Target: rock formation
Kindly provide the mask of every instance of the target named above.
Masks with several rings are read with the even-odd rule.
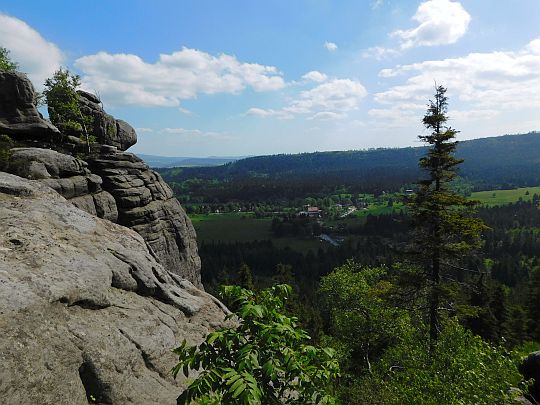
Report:
[[[58,129],[41,117],[35,105],[35,94],[33,85],[28,78],[24,74],[16,72],[0,72],[0,134],[7,134],[15,137],[30,138],[34,138],[38,140],[49,139],[60,134]]]
[[[136,143],[136,132],[130,125],[105,113],[97,96],[79,90],[79,101],[82,112],[93,117],[94,126],[92,133],[97,140],[89,152],[77,137],[60,135],[58,130],[47,121],[41,118],[34,105],[35,96],[32,85],[24,75],[17,73],[0,73],[0,134],[13,135],[20,147],[12,149],[7,168],[8,172],[30,179],[36,179],[51,187],[79,208],[99,217],[127,226],[140,234],[165,269],[188,280],[201,289],[200,260],[197,251],[194,227],[166,183],[140,159],[124,150]]]
[[[173,404],[182,389],[182,380],[174,381],[169,373],[176,360],[171,350],[185,338],[192,344],[200,342],[208,332],[222,324],[226,310],[211,296],[194,287],[190,282],[166,270],[139,234],[127,228],[99,218],[80,209],[51,189],[48,185],[70,196],[72,201],[83,195],[100,196],[100,183],[82,162],[51,151],[45,152],[32,149],[14,150],[14,159],[34,162],[25,174],[32,173],[40,180],[27,180],[14,175],[0,172],[0,363],[0,396],[2,404]],[[150,171],[141,168],[136,172],[148,174],[148,184],[163,187],[159,179],[152,179]],[[144,179],[138,182],[133,177],[133,187],[143,187]],[[174,208],[165,204],[163,209],[165,217]],[[143,165],[133,158],[133,164]]]
[[[126,150],[137,142],[137,138],[135,130],[126,122],[121,120],[116,119],[104,111],[100,104],[100,100],[94,95],[85,91],[78,90],[81,111],[82,113],[93,117],[93,135],[97,137],[97,142],[101,144],[110,145],[114,146],[123,151]]]

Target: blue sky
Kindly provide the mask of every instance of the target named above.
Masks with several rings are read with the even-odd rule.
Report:
[[[231,156],[418,145],[417,136],[423,132],[420,122],[435,82],[449,87],[451,125],[461,131],[459,139],[466,139],[540,130],[540,0],[444,0],[268,1],[103,1],[0,1],[0,46],[8,48],[37,87],[60,66],[65,66],[82,76],[84,88],[99,94],[108,112],[131,123],[137,129],[139,140],[133,152],[173,156]]]

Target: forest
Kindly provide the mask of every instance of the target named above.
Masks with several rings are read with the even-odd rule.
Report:
[[[540,256],[540,198],[537,187],[506,190],[540,183],[531,172],[540,147],[539,133],[456,143],[451,127],[441,131],[436,119],[443,119],[446,106],[445,89],[439,88],[423,123],[434,132],[421,138],[430,146],[422,149],[380,150],[361,152],[344,152],[253,158],[216,168],[192,169],[213,184],[192,179],[188,190],[202,199],[190,209],[197,228],[205,230],[199,240],[203,282],[208,291],[219,296],[224,285],[237,285],[239,295],[258,290],[264,298],[275,285],[292,285],[292,292],[283,308],[311,337],[312,343],[332,348],[341,371],[338,384],[326,386],[326,400],[345,404],[444,403],[475,404],[512,403],[522,392],[533,402],[536,388],[519,373],[522,356],[540,348]],[[322,216],[310,217],[297,213],[302,202],[308,207],[315,203],[324,209]],[[317,175],[318,183],[298,180],[317,167],[337,176]],[[184,168],[164,171],[165,176],[185,176]],[[247,229],[257,223],[252,232],[234,236],[239,227]],[[201,205],[217,211],[213,213],[194,213]],[[323,234],[336,241],[335,245],[316,240]],[[338,176],[340,170],[349,170],[358,177]],[[388,171],[397,162],[407,170]],[[236,301],[221,295],[234,309]],[[369,171],[369,181],[354,183],[354,179],[364,179]],[[184,185],[174,191],[185,193]],[[253,193],[242,194],[243,187]]]
[[[416,182],[421,173],[417,163],[426,151],[425,147],[412,148],[378,149],[359,151],[346,151],[307,153],[292,155],[261,156],[243,159],[220,166],[210,167],[182,167],[157,169],[173,188],[177,196],[183,204],[218,203],[237,202],[250,203],[290,201],[299,198],[324,196],[337,191],[352,193],[369,193],[378,194],[397,191]],[[458,170],[461,178],[475,190],[507,189],[540,184],[540,165],[536,154],[540,147],[540,133],[533,132],[526,134],[501,136],[460,142],[455,156],[465,160]]]

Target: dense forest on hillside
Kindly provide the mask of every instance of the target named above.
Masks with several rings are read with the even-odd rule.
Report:
[[[420,175],[417,163],[426,150],[422,147],[410,148],[308,153],[289,155],[262,156],[244,159],[220,166],[160,169],[158,170],[172,186],[178,198],[185,204],[240,202],[272,202],[312,196],[317,197],[339,190],[343,192],[380,194],[384,191],[396,191],[416,181]],[[456,156],[465,160],[458,173],[476,190],[501,189],[540,184],[540,163],[538,156],[540,149],[540,133],[532,132],[527,134],[503,136],[466,141],[459,143]]]

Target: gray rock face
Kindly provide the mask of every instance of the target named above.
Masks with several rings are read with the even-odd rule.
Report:
[[[196,237],[192,224],[179,203],[174,197],[172,191],[159,174],[151,170],[141,159],[130,153],[110,150],[88,159],[88,163],[77,158],[48,149],[34,148],[13,148],[9,163],[8,172],[30,179],[38,179],[43,183],[52,188],[79,208],[91,214],[133,229],[141,235],[164,267],[169,271],[185,278],[199,288],[203,288],[200,273],[201,263],[197,252]]]
[[[117,120],[112,116],[106,113],[101,106],[98,98],[94,94],[79,90],[79,102],[82,113],[92,116],[94,119],[93,135],[96,136],[98,143],[117,147],[120,150],[126,150],[137,142],[137,136],[135,130],[126,122],[121,120]]]
[[[167,270],[187,279],[198,287],[202,288],[200,273],[200,259],[197,252],[196,237],[192,224],[170,188],[163,180],[159,174],[151,170],[141,159],[130,153],[123,152],[105,155],[89,160],[90,169],[103,179],[103,188],[114,197],[118,210],[118,223],[134,230],[142,236]]]
[[[2,404],[87,404],[91,394],[99,404],[172,404],[182,389],[184,381],[173,381],[169,372],[176,360],[171,350],[184,339],[193,344],[199,343],[208,332],[222,324],[226,310],[211,296],[197,289],[190,283],[164,269],[139,234],[109,221],[105,221],[80,210],[40,182],[27,180],[0,172],[0,331],[0,396]]]
[[[16,137],[29,138],[34,138],[38,140],[50,139],[59,135],[58,129],[41,117],[35,106],[35,94],[33,86],[29,79],[24,74],[17,72],[0,72],[0,133]]]

